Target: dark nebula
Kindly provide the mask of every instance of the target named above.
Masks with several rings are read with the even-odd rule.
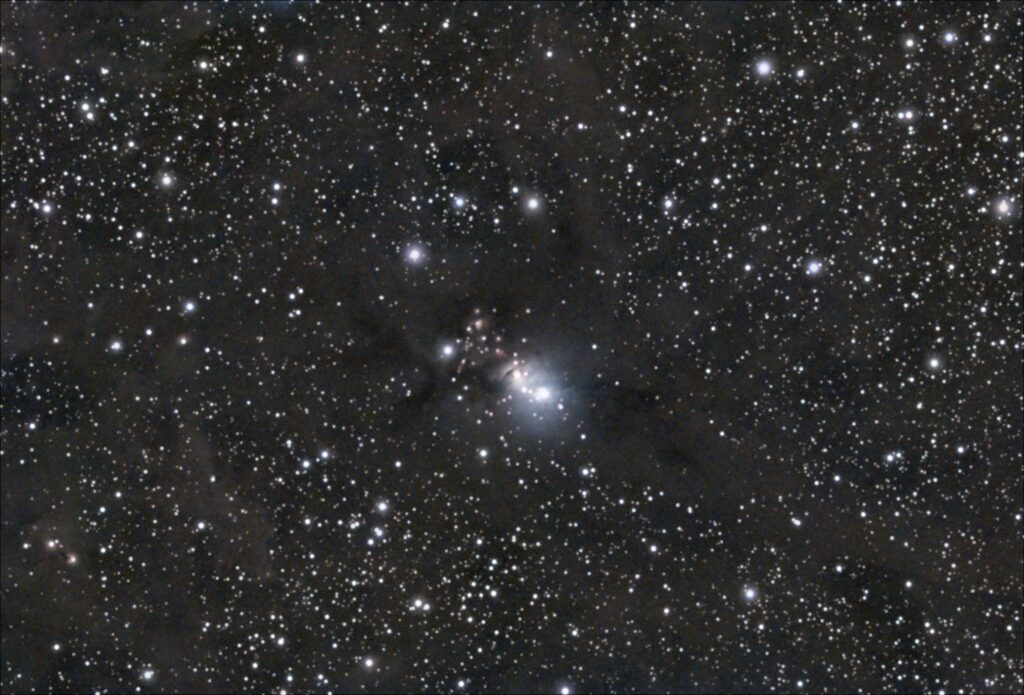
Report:
[[[1022,646],[1022,239],[1024,8],[1021,3],[209,3],[5,2],[0,5],[0,208],[2,212],[2,618],[0,689],[13,692],[1018,692],[1024,689]]]

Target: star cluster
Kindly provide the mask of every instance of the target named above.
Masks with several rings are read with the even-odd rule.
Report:
[[[2,483],[0,688],[5,692],[1015,692],[1024,690],[1022,626],[1022,241],[1024,10],[1019,2],[917,3],[0,3],[0,212],[2,216]]]

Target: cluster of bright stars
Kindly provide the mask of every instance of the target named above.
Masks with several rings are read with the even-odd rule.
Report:
[[[551,401],[554,396],[552,387],[542,380],[540,376],[532,372],[526,364],[517,359],[512,362],[511,366],[506,372],[511,381],[512,386],[514,390],[528,397],[535,403],[546,403]]]

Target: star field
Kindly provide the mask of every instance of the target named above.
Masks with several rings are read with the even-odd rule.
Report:
[[[1006,3],[8,3],[0,5],[0,207],[2,214],[2,483],[0,688],[5,692],[935,692],[1014,692],[1024,689],[1022,220],[1024,4]]]

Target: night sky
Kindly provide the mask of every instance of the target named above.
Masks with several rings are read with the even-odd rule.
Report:
[[[549,3],[224,4],[4,2],[0,10],[2,177],[2,692],[475,692],[848,691],[1007,692],[1024,689],[1022,646],[1022,273],[1024,4],[1018,3],[575,4]]]

